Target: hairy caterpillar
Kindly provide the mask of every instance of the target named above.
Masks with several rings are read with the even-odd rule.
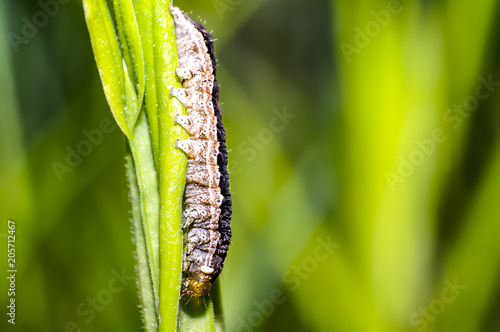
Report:
[[[185,277],[182,283],[181,296],[202,296],[209,292],[212,283],[221,272],[231,238],[230,222],[232,210],[232,204],[227,167],[226,133],[222,121],[222,115],[218,100],[219,88],[215,78],[216,65],[212,35],[199,23],[193,21],[177,7],[170,6],[170,10],[174,17],[179,66],[176,70],[176,75],[183,80],[183,88],[172,88],[170,94],[178,99],[186,108],[188,116],[176,116],[175,122],[181,125],[189,134],[189,140],[176,141],[176,146],[184,151],[188,157],[186,176],[184,223],[183,227],[186,231],[184,237],[184,253],[182,269]]]

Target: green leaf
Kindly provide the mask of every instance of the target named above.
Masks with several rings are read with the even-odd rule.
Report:
[[[141,39],[142,51],[143,51],[145,72],[145,91],[146,97],[145,102],[151,135],[155,163],[158,169],[159,163],[159,136],[158,113],[156,85],[155,58],[153,34],[154,2],[153,0],[141,0],[139,1],[134,1],[134,7],[136,11],[136,17]]]
[[[131,0],[115,0],[114,4],[116,20],[124,59],[129,77],[133,83],[134,90],[137,96],[137,105],[136,109],[128,111],[129,124],[132,129],[134,127],[138,118],[144,96],[145,84],[145,76],[144,61],[139,30]]]
[[[154,163],[147,119],[145,112],[141,112],[136,128],[130,141],[130,145],[132,152],[140,195],[141,213],[142,217],[146,248],[155,298],[155,305],[158,311],[159,301],[160,250],[159,243],[159,198],[158,179]]]
[[[83,0],[86,21],[88,27],[95,58],[103,86],[105,95],[113,115],[118,125],[125,135],[130,139],[131,133],[130,128],[127,122],[125,92],[125,85],[123,79],[124,69],[118,40],[114,30],[113,23],[105,0]]]
[[[125,105],[126,103],[125,111],[130,128],[135,128],[137,120],[136,118],[139,113],[140,108],[138,103],[137,96],[135,92],[133,84],[130,78],[129,73],[126,67],[124,67],[124,74],[123,79],[124,77],[125,93]]]

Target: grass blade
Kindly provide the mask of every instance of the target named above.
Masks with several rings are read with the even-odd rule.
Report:
[[[126,164],[126,170],[129,187],[129,197],[132,208],[132,232],[135,245],[135,253],[137,264],[137,271],[139,294],[142,310],[143,323],[147,332],[153,332],[157,331],[157,321],[156,316],[155,301],[152,282],[148,264],[148,256],[146,250],[146,244],[142,226],[141,207],[141,203],[138,185],[132,156],[130,152],[125,156]]]
[[[139,1],[134,1],[134,7],[136,11],[136,17],[140,35],[142,48],[144,59],[145,81],[145,93],[147,97],[145,100],[145,104],[151,135],[155,163],[158,170],[159,164],[159,137],[157,96],[156,87],[155,60],[153,29],[154,7],[154,0],[141,0]]]
[[[154,163],[147,119],[145,112],[141,112],[130,144],[135,166],[138,186],[139,187],[141,212],[143,224],[143,230],[145,238],[146,251],[148,256],[149,266],[155,298],[155,304],[157,309],[159,304],[159,285],[160,265],[159,242],[159,196],[157,176]]]
[[[138,25],[136,19],[133,5],[131,0],[116,0],[114,3],[115,12],[121,44],[123,57],[131,78],[137,98],[137,104],[138,106],[129,117],[130,119],[131,128],[133,128],[138,118],[141,105],[144,97],[145,83],[145,76],[144,61]]]
[[[95,58],[103,86],[105,95],[113,115],[117,123],[127,138],[131,138],[131,132],[127,120],[125,100],[124,81],[124,71],[123,62],[117,37],[115,33],[111,16],[105,0],[83,0],[86,21],[91,39],[92,46]]]

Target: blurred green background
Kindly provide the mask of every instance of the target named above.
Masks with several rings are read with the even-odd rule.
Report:
[[[194,18],[201,17],[217,39],[218,79],[230,153],[231,188],[234,195],[233,240],[221,279],[226,331],[500,331],[500,208],[500,131],[499,1],[376,1],[216,0],[174,2]],[[1,331],[138,331],[141,327],[134,273],[134,263],[124,171],[124,138],[113,122],[113,132],[99,130],[102,119],[113,120],[103,94],[79,0],[57,0],[57,7],[46,5],[55,1],[9,0],[0,2],[0,204],[1,275],[7,276],[7,219],[16,220],[17,312],[15,328],[6,322],[7,278],[0,278]]]

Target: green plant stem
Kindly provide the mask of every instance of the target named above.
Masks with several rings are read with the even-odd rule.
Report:
[[[215,332],[223,332],[225,327],[224,322],[223,312],[222,311],[221,294],[220,279],[218,278],[213,282],[210,294],[213,304],[213,311],[215,326]]]
[[[215,320],[212,300],[210,296],[206,296],[201,298],[192,298],[186,303],[182,303],[180,307],[179,320],[179,327],[178,331],[195,332],[215,332]]]
[[[139,294],[142,310],[142,314],[144,326],[147,332],[157,332],[157,319],[156,310],[150,310],[155,308],[155,300],[153,291],[153,287],[149,270],[148,256],[146,249],[146,243],[143,230],[141,211],[141,203],[138,184],[137,183],[136,172],[133,161],[133,158],[129,150],[125,156],[126,166],[126,171],[129,187],[129,197],[132,208],[132,232],[135,245],[135,253],[137,264],[137,271]]]
[[[174,146],[176,139],[186,139],[188,134],[179,126],[174,124],[175,114],[185,114],[185,111],[180,103],[169,96],[170,87],[181,87],[181,82],[175,77],[175,68],[178,66],[174,23],[168,8],[171,2],[158,0],[156,4],[154,31],[156,83],[157,90],[160,134],[159,140],[160,144],[159,162],[160,166],[160,204],[161,208],[160,221],[160,264],[161,268],[160,291],[160,316],[159,331],[168,332],[176,330],[179,301],[179,286],[181,282],[182,247],[181,216],[182,198],[185,181],[186,165],[187,159],[186,155]]]

